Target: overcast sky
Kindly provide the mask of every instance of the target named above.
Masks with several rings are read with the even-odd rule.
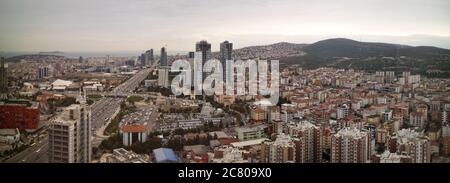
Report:
[[[236,48],[252,45],[268,44],[283,41],[298,43],[311,43],[322,39],[336,37],[345,37],[363,41],[374,41],[418,45],[429,45],[450,48],[450,0],[277,0],[125,0],[0,0],[0,51],[117,51],[157,49],[165,45],[172,51],[193,51],[195,42],[204,39],[212,43],[212,50],[218,50],[220,42],[226,40],[233,42]]]

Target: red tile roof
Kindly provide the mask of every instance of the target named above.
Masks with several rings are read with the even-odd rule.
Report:
[[[139,124],[126,124],[122,126],[122,131],[126,133],[139,133],[146,132],[147,130],[146,126]]]

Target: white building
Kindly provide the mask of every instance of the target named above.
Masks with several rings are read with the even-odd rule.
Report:
[[[79,98],[80,104],[74,104],[64,109],[63,113],[50,123],[48,132],[49,134],[49,162],[60,163],[89,163],[91,160],[91,112],[90,108],[85,102],[85,98]]]
[[[169,82],[169,74],[170,68],[166,67],[162,67],[158,69],[158,86],[163,87],[167,87],[165,88],[169,87],[170,83]]]
[[[11,145],[12,144],[18,143],[20,140],[20,132],[17,128],[15,129],[0,129],[0,143],[3,143]]]
[[[372,149],[371,151],[372,145],[369,133],[364,131],[361,131],[355,128],[344,128],[332,136],[331,149],[331,163],[365,163],[369,161],[372,154]]]
[[[413,129],[403,129],[396,132],[395,136],[393,136],[390,140],[389,152],[395,152],[398,154],[407,155],[411,157],[413,163],[429,163],[431,160],[431,145],[428,137],[424,136],[422,132],[418,132]]]
[[[264,125],[257,125],[259,126],[247,127],[242,127],[236,128],[236,131],[238,135],[239,140],[244,141],[256,139],[264,138],[266,137],[265,130],[266,126]]]

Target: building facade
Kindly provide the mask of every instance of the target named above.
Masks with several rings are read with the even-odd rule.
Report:
[[[64,109],[63,113],[50,123],[48,132],[49,134],[49,146],[48,150],[49,160],[50,163],[89,163],[91,160],[92,149],[91,148],[91,111],[89,106],[85,102],[81,101],[80,104],[74,104]]]

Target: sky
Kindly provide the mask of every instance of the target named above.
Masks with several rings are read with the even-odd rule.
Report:
[[[450,1],[444,0],[282,0],[89,0],[0,0],[0,51],[63,51],[67,52],[82,51],[119,51],[157,49],[165,45],[169,51],[192,51],[195,47],[195,41],[204,40],[211,42],[213,51],[219,50],[219,42],[226,40],[233,42],[236,49],[245,46],[269,44],[283,41],[295,43],[312,43],[326,38],[344,37],[360,41],[383,42],[413,45],[426,45],[450,48]]]

